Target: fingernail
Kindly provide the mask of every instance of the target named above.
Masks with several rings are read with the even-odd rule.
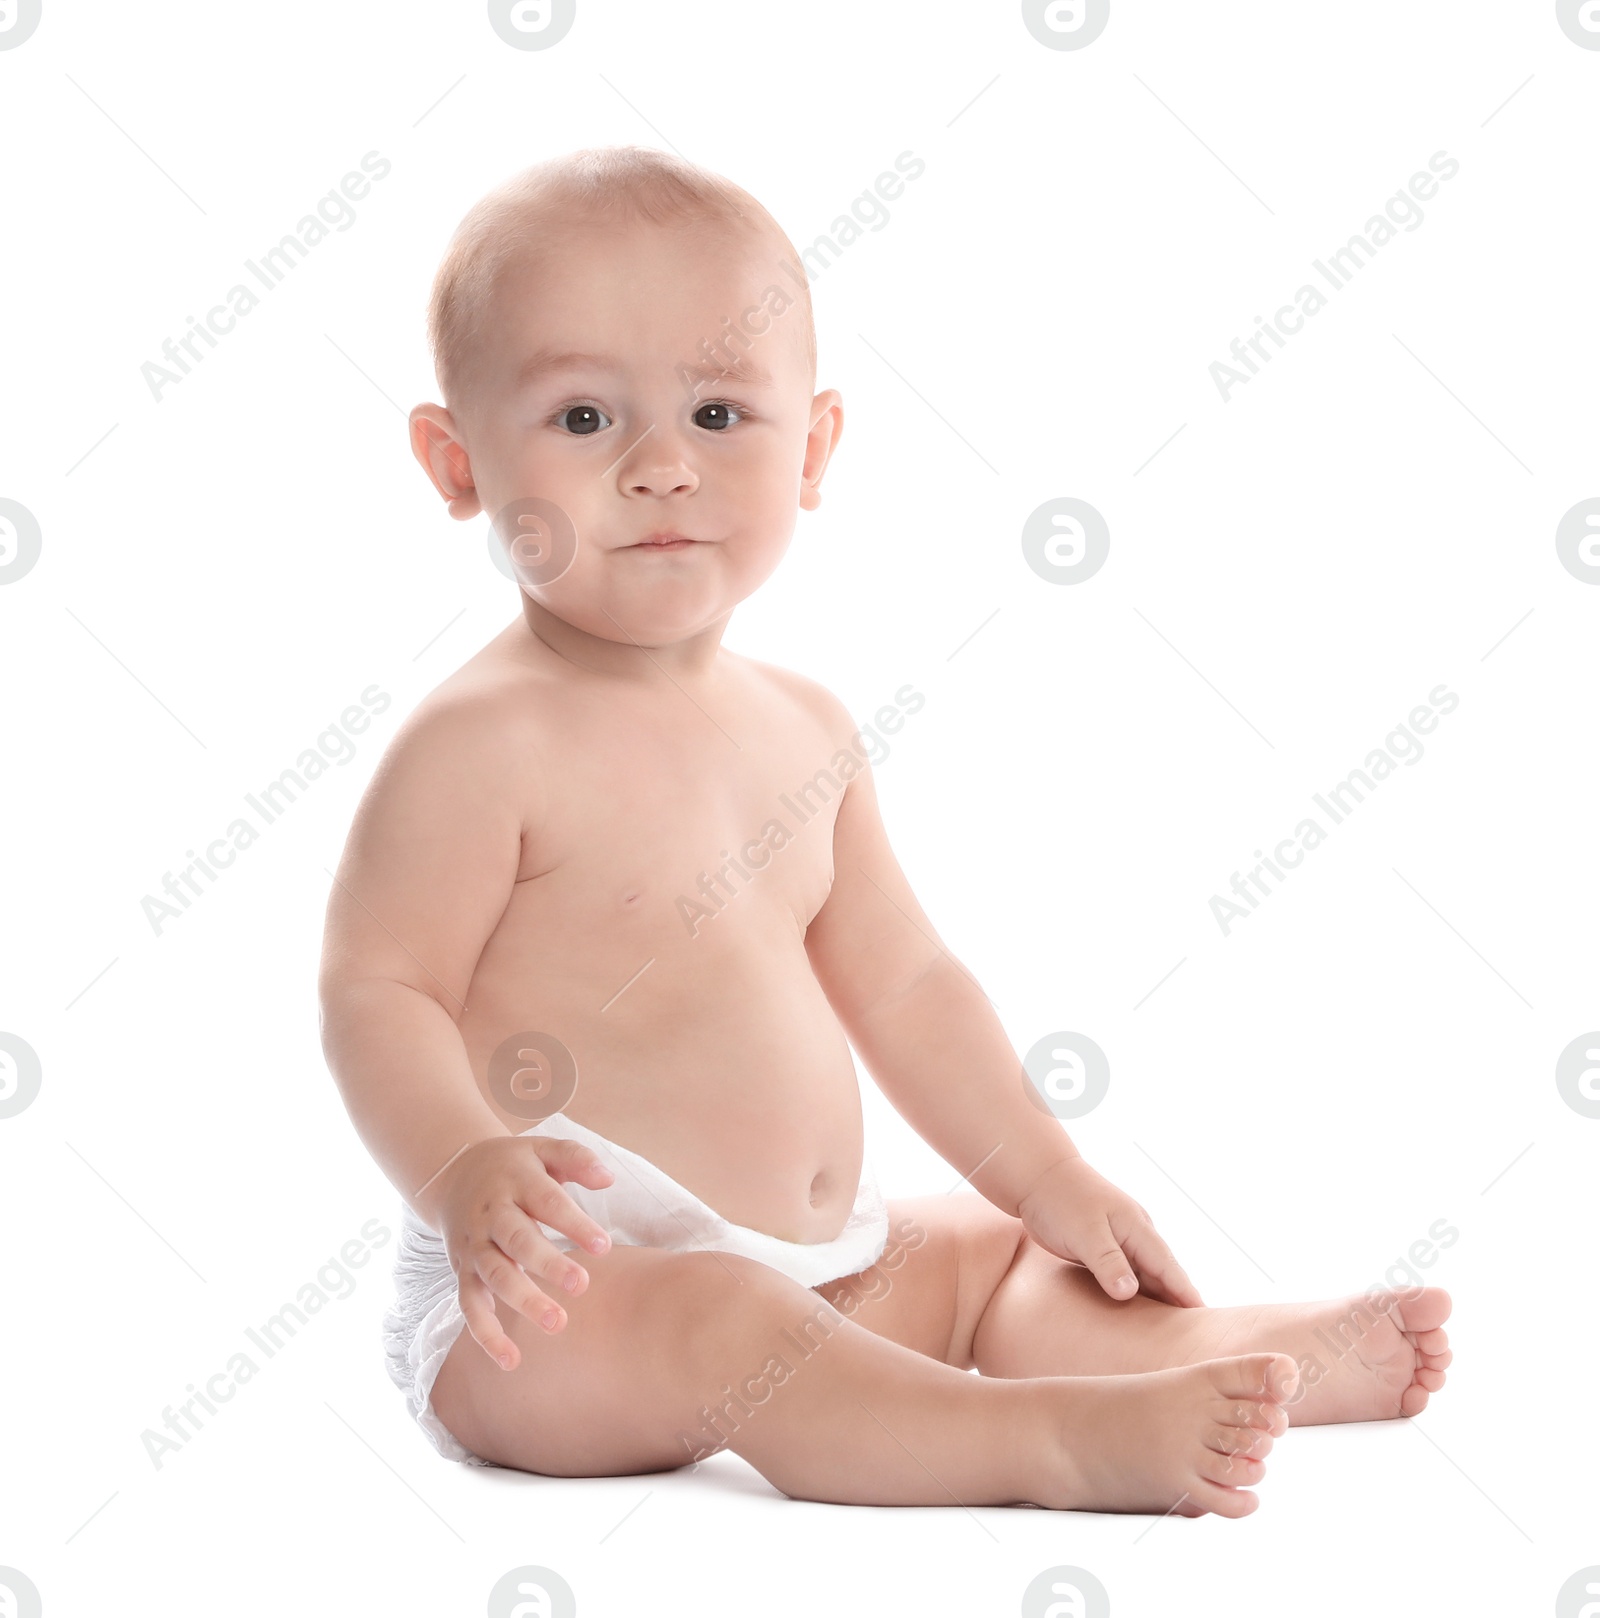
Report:
[[[609,1244],[609,1239],[602,1235],[591,1239],[588,1244],[589,1250],[598,1253],[604,1252]]]
[[[542,1324],[548,1329],[553,1329],[560,1320],[560,1311],[553,1306],[545,1312],[542,1318]]]
[[[576,1293],[580,1280],[580,1272],[574,1271],[565,1276],[561,1286],[570,1293]]]
[[[497,1357],[499,1365],[504,1369],[509,1369],[511,1363],[509,1354],[502,1354]]]

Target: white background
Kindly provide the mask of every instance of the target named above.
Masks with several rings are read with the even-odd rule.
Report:
[[[1600,1127],[1561,1101],[1556,1056],[1597,1026],[1595,676],[1600,594],[1558,563],[1560,516],[1597,493],[1595,203],[1600,55],[1567,39],[1550,4],[1123,4],[1091,47],[1051,51],[1029,36],[1016,6],[588,4],[552,51],[504,45],[477,4],[53,5],[35,36],[0,59],[4,232],[0,489],[41,523],[40,563],[0,593],[4,825],[0,1025],[40,1053],[42,1093],[0,1128],[6,1430],[0,1449],[0,1558],[40,1586],[48,1613],[483,1612],[491,1584],[523,1562],[556,1567],[585,1612],[1016,1613],[1029,1580],[1058,1562],[1091,1569],[1120,1613],[1546,1612],[1573,1571],[1596,1562],[1594,1166]],[[426,1445],[384,1374],[378,1332],[394,1243],[159,1471],[140,1440],[372,1219],[397,1230],[398,1197],[356,1140],[320,1054],[314,986],[324,902],[355,802],[402,715],[516,614],[514,586],[488,564],[485,522],[452,523],[408,453],[404,411],[435,393],[422,327],[429,280],[452,228],[482,191],[537,157],[618,141],[676,150],[751,189],[804,248],[909,150],[927,169],[814,285],[821,375],[846,401],[842,446],[777,575],[735,615],[726,644],[820,678],[865,722],[908,681],[927,697],[876,770],[886,825],[935,925],[994,1000],[1019,1053],[1055,1029],[1088,1034],[1111,1059],[1110,1095],[1071,1131],[1091,1162],[1145,1203],[1210,1304],[1324,1297],[1366,1287],[1441,1218],[1460,1232],[1427,1275],[1454,1295],[1450,1383],[1417,1421],[1292,1431],[1243,1521],[791,1504],[731,1453],[684,1473],[573,1483],[447,1465]],[[360,743],[159,937],[140,904],[374,683],[394,699]],[[373,150],[393,169],[325,243],[157,404],[139,372]],[[1461,169],[1353,282],[1224,404],[1207,368],[1282,303],[1442,150]],[[1444,682],[1460,706],[1230,937],[1208,906]],[[1022,559],[1026,515],[1063,494],[1090,501],[1110,524],[1110,560],[1081,585],[1047,584]],[[890,1197],[948,1190],[957,1179],[863,1079],[871,1152]]]

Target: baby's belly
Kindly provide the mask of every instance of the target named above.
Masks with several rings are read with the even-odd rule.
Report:
[[[509,1129],[523,1132],[534,1122],[500,1105],[487,1081],[490,1056],[513,1034],[534,1031],[556,1036],[573,1056],[577,1075],[558,1108],[566,1117],[647,1158],[727,1219],[787,1241],[829,1241],[841,1231],[859,1187],[863,1142],[860,1094],[849,1044],[816,979],[792,919],[722,914],[695,938],[657,938],[643,952],[626,938],[587,939],[567,931],[565,950],[541,947],[497,934],[483,954],[459,1024],[482,1092]]]

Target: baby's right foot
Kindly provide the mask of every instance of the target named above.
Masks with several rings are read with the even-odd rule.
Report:
[[[1265,1470],[1261,1459],[1289,1424],[1286,1400],[1295,1390],[1299,1376],[1294,1360],[1284,1353],[1256,1353],[1138,1374],[1036,1379],[1042,1409],[1050,1414],[1047,1450],[1054,1452],[1050,1478],[1033,1502],[1053,1509],[1240,1517],[1253,1513],[1260,1501],[1245,1485],[1260,1482]]]

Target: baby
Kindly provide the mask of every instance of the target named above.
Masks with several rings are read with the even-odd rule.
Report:
[[[406,1203],[386,1344],[391,1372],[438,1451],[452,1459],[568,1478],[667,1471],[731,1448],[788,1497],[859,1504],[988,1504],[1241,1517],[1255,1510],[1264,1457],[1289,1425],[1414,1416],[1446,1379],[1445,1291],[1378,1289],[1323,1303],[1208,1309],[1139,1204],[1088,1166],[1030,1082],[989,1001],[917,903],[886,838],[861,734],[841,700],[805,676],[722,648],[731,613],[777,569],[800,509],[814,510],[844,419],[837,391],[818,391],[810,298],[791,243],[759,202],[724,179],[662,153],[625,146],[582,152],[529,169],[475,205],[455,234],[434,286],[429,330],[444,407],[420,404],[410,417],[413,453],[456,519],[489,515],[521,587],[517,618],[427,697],[399,729],[358,810],[330,898],[320,983],[323,1047],[358,1133]],[[853,1046],[893,1105],[965,1182],[958,1193],[884,1201],[865,1153]]]

